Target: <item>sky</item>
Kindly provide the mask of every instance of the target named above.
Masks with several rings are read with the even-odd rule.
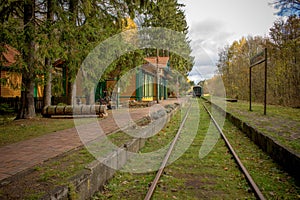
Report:
[[[179,3],[185,4],[185,8],[184,8],[189,29],[189,39],[191,39],[192,54],[195,58],[195,64],[192,71],[190,73],[189,79],[197,83],[202,80],[211,78],[217,70],[216,65],[218,58],[218,52],[226,45],[230,45],[233,41],[241,39],[243,37],[260,35],[261,36],[268,36],[269,30],[278,17],[274,14],[278,11],[268,4],[273,0],[178,0]]]

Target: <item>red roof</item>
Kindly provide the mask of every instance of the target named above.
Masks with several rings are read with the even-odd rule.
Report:
[[[3,51],[1,56],[0,58],[1,62],[2,60],[1,65],[6,67],[10,66],[16,62],[16,57],[20,55],[20,52],[14,48],[6,44],[2,47],[4,47],[4,51]]]
[[[157,57],[146,57],[148,58],[144,58],[147,62],[156,67],[158,65],[159,68],[165,68],[167,66],[169,59],[169,57],[158,57],[158,63],[157,61]]]

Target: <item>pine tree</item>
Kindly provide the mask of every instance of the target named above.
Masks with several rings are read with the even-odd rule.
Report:
[[[186,76],[191,69],[193,65],[193,57],[190,56],[191,52],[190,42],[187,36],[188,28],[183,9],[184,5],[177,2],[177,0],[164,0],[156,2],[151,1],[149,5],[146,13],[146,17],[143,26],[150,27],[161,27],[173,30],[178,32],[185,36],[181,40],[183,41],[177,41],[177,44],[165,44],[171,46],[178,48],[178,46],[184,49],[185,54],[184,58],[174,53],[172,53],[172,49],[166,49],[162,52],[170,56],[170,64],[173,69],[175,69],[181,73]],[[150,54],[155,55],[155,50]],[[170,51],[167,54],[166,51]]]
[[[23,57],[25,64],[22,70],[22,86],[24,87],[21,93],[21,108],[17,115],[17,119],[30,118],[36,117],[35,116],[34,93],[34,89],[35,85],[34,81],[35,77],[34,78],[35,72],[34,74],[35,64],[35,44],[34,40],[35,32],[35,22],[34,20],[35,4],[34,0],[29,0],[24,2],[24,46]]]

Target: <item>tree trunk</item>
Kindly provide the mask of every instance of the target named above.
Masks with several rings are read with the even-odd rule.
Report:
[[[46,58],[45,60],[47,68],[47,71],[45,75],[46,83],[44,86],[44,93],[43,100],[43,104],[44,108],[46,106],[50,106],[51,104],[51,86],[52,86],[51,82],[52,80],[51,65],[49,61],[50,60]]]
[[[51,85],[52,79],[52,69],[51,64],[52,60],[51,59],[46,57],[45,59],[46,73],[45,75],[46,83],[44,87],[43,105],[44,107],[47,106],[51,105],[51,89],[52,83]],[[53,20],[54,15],[53,14],[53,0],[47,0],[47,14],[48,28],[50,28]],[[48,39],[50,39],[50,37],[51,33],[48,34]]]
[[[34,49],[35,51],[34,34],[35,29],[34,24],[34,9],[35,5],[34,0],[29,0],[24,2],[24,21],[25,43],[25,49],[23,53],[24,60],[28,67],[23,67],[22,80],[22,84],[24,88],[21,94],[21,107],[16,118],[19,119],[31,118],[35,117],[34,93],[34,85],[35,87],[34,80]]]
[[[87,93],[86,98],[87,96],[87,100],[86,104],[89,105],[94,105],[95,103],[95,88],[93,87],[94,88],[90,89],[89,93]]]
[[[73,84],[72,78],[73,74],[70,69],[71,68],[70,63],[71,62],[67,62],[67,66],[66,66],[68,70],[67,71],[68,74],[66,75],[68,76],[67,83],[67,104],[69,105],[73,105],[75,102],[76,104],[76,89],[73,89],[76,87],[75,82]],[[70,23],[74,25],[75,28],[76,26],[76,18],[77,14],[78,0],[70,0],[69,4],[69,8],[70,14],[69,19]],[[74,91],[74,95],[73,93]]]
[[[67,104],[69,105],[73,105],[73,83],[69,80],[68,79],[67,86]]]

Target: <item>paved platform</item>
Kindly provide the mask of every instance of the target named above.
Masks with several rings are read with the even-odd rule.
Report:
[[[65,130],[59,131],[41,136],[36,138],[31,139],[8,145],[0,148],[0,181],[1,181],[16,174],[32,167],[45,161],[77,148],[83,145],[82,141],[77,132],[76,128],[71,128]],[[132,122],[132,120],[135,121],[147,116],[153,107],[148,107],[144,108],[140,108],[130,109],[129,112],[132,119],[128,118],[128,113],[126,108],[115,111],[109,111],[108,117],[102,119],[98,122],[104,133],[107,134],[118,130],[120,126],[125,126]],[[169,100],[161,101],[160,104],[162,106],[169,104],[173,104],[179,101],[176,99],[171,99]],[[117,125],[111,112],[118,116],[118,119],[122,119],[122,122]],[[88,126],[92,129],[98,128],[96,126]],[[90,136],[89,140],[93,140],[95,138]],[[91,132],[97,132],[97,130],[91,130]]]

